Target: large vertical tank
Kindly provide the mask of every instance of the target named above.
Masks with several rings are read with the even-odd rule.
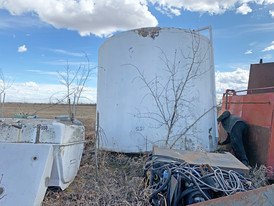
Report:
[[[99,59],[97,101],[97,110],[99,114],[100,140],[100,147],[107,150],[123,152],[139,152],[153,149],[152,145],[176,149],[182,149],[193,150],[200,147],[207,151],[213,151],[216,147],[216,100],[214,71],[211,45],[209,39],[198,32],[176,28],[143,28],[117,34],[104,41],[99,50]]]

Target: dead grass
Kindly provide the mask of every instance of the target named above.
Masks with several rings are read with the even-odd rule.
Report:
[[[43,204],[45,206],[60,205],[142,205],[143,201],[139,198],[138,191],[138,186],[141,182],[143,171],[142,164],[143,166],[143,158],[139,156],[129,156],[122,154],[117,154],[106,152],[100,152],[99,157],[99,167],[98,174],[96,174],[95,160],[94,153],[88,149],[92,146],[87,144],[82,159],[82,163],[74,181],[67,189],[63,191],[51,189],[48,189]]]
[[[273,168],[267,167],[263,165],[258,166],[256,165],[255,167],[250,170],[249,176],[251,179],[255,187],[257,188],[266,186],[270,184],[268,179],[267,177],[267,173],[271,173],[272,169]]]

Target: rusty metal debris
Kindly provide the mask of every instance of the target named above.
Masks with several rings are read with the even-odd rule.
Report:
[[[250,190],[255,189],[250,180],[246,178],[244,173],[240,173],[232,170],[224,169],[210,165],[211,162],[206,158],[204,163],[202,163],[203,158],[199,157],[199,152],[197,152],[197,156],[192,158],[191,155],[178,155],[178,151],[161,149],[154,147],[154,152],[149,158],[145,165],[144,174],[145,177],[144,182],[145,191],[147,192],[147,201],[154,206],[161,205],[169,205],[173,206],[182,205],[187,205],[205,201],[221,197],[232,195],[239,192],[244,192]],[[181,151],[186,154],[190,151]],[[194,163],[199,161],[199,164]],[[196,156],[193,153],[192,156]]]
[[[227,197],[219,198],[200,203],[194,204],[192,205],[195,206],[223,206],[227,205],[234,206],[255,206],[253,205],[262,206],[270,206],[274,204],[274,185],[271,185],[264,187],[245,192],[235,194],[231,196]]]
[[[247,167],[236,158],[230,153],[229,152],[219,153],[211,153],[203,151],[197,150],[198,151],[193,151],[169,149],[160,148],[154,145],[153,150],[153,154],[155,155],[159,155],[171,157],[183,160],[189,164],[196,165],[203,165],[207,164],[214,167],[218,167],[225,170],[234,170],[234,171],[243,173],[248,174],[249,172],[249,168]]]

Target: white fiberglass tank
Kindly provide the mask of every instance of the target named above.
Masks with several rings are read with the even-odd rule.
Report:
[[[37,205],[41,205],[45,193],[48,186],[57,186],[64,190],[73,181],[78,171],[84,146],[85,134],[85,129],[81,122],[75,120],[71,121],[67,118],[61,117],[54,119],[34,119],[0,118],[0,205],[6,206],[19,204],[23,206]]]
[[[152,149],[152,145],[156,145],[169,148],[193,150],[200,147],[207,151],[213,151],[217,147],[216,127],[216,110],[215,73],[213,64],[212,45],[209,39],[198,32],[176,28],[159,28],[155,27],[133,30],[117,34],[104,41],[99,50],[99,60],[97,98],[97,115],[100,131],[100,147],[107,150],[122,152],[140,152]]]

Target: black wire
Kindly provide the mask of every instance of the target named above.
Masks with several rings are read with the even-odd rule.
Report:
[[[177,186],[175,191],[174,191],[173,206],[178,206],[175,204],[175,200],[180,196],[181,190],[181,180],[182,182],[181,178],[182,179],[180,175],[178,173],[177,175]]]
[[[171,179],[171,172],[169,168],[167,168],[168,174],[168,176],[166,180],[162,186],[153,192],[149,199],[149,202],[151,202],[152,198],[153,200],[155,196],[165,188],[170,181]]]
[[[191,183],[192,181],[187,175],[180,171],[176,171],[173,173],[176,173],[181,175],[185,178],[182,179],[186,179],[188,183]]]
[[[196,165],[190,165],[183,160],[163,155],[151,155],[148,159],[144,168],[144,176],[147,177],[147,171],[150,170],[150,180],[149,184],[151,189],[155,191],[152,194],[149,198],[149,202],[155,204],[153,205],[158,205],[157,199],[158,199],[157,194],[160,193],[165,196],[168,204],[177,205],[182,201],[182,198],[192,192],[199,191],[202,196],[207,200],[212,198],[208,194],[203,192],[203,190],[210,190],[215,192],[214,198],[218,195],[224,195],[224,192],[220,193],[214,190],[214,187],[219,187],[220,185],[216,178],[219,178],[215,175],[222,176],[222,181],[229,183],[233,187],[237,182],[235,178],[231,178],[232,173],[228,171],[215,167],[211,168],[216,172],[212,174],[212,172],[206,168],[201,169]],[[233,171],[233,174],[235,174],[243,186],[243,188],[240,188],[235,192],[249,190],[254,188],[253,186],[248,184],[249,179],[236,172]],[[166,186],[170,183],[171,177],[172,175],[177,181],[177,186],[174,192],[172,197],[170,194],[170,186]],[[169,171],[168,172],[168,177],[164,182],[162,177],[164,170]],[[183,187],[182,183],[189,183]],[[155,176],[159,178],[159,180],[155,180]],[[210,182],[206,181],[210,178]],[[186,186],[189,189],[185,189]],[[212,188],[208,186],[212,186]]]
[[[198,191],[200,190],[197,188],[190,188],[188,189],[187,189],[181,193],[179,197],[174,201],[174,205],[177,205],[175,206],[179,205],[180,201],[187,195],[193,192]],[[210,188],[206,187],[202,187],[199,189],[204,190],[210,190]]]
[[[206,200],[209,200],[211,198],[207,197],[207,196],[201,189],[201,188],[193,176],[192,178],[193,182],[197,187],[202,195]]]

